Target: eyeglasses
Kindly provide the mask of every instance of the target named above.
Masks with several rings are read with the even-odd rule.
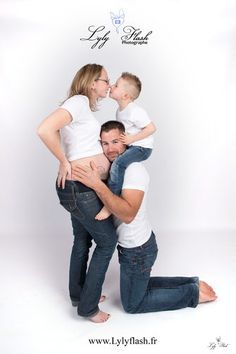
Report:
[[[94,81],[102,81],[109,85],[110,81],[109,79],[103,79],[99,78]]]

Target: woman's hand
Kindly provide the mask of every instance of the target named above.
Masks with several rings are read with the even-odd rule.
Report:
[[[64,190],[65,186],[65,180],[67,179],[71,179],[71,164],[67,160],[65,161],[60,163],[58,175],[57,182],[57,186],[59,187],[61,186]]]

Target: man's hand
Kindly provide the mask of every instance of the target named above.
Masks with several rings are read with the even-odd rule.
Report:
[[[144,195],[144,191],[140,190],[130,189],[132,190],[126,189],[123,190],[121,196],[118,196],[112,193],[105,183],[102,182],[100,178],[97,167],[93,161],[91,161],[89,166],[77,166],[72,168],[72,179],[77,180],[90,188],[94,190],[103,203],[106,208],[119,219],[126,223],[130,223],[136,215],[139,209],[143,199]]]
[[[100,176],[99,175],[98,170],[94,162],[92,160],[90,163],[90,166],[84,166],[80,165],[73,167],[72,168],[72,179],[77,180],[82,183],[88,187],[93,189],[96,190],[96,188],[101,182]]]

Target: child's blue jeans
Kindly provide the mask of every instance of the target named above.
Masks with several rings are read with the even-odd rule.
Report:
[[[110,175],[108,181],[108,186],[113,193],[117,195],[119,195],[121,192],[124,179],[125,170],[131,163],[136,162],[140,162],[145,160],[150,156],[152,152],[152,148],[146,148],[139,146],[135,146],[131,145],[133,146],[129,146],[125,152],[117,157],[113,162],[110,171]]]

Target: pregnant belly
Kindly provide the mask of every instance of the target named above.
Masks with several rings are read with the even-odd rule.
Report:
[[[74,167],[80,165],[85,166],[89,166],[90,168],[90,162],[93,161],[97,167],[101,179],[104,180],[108,178],[108,175],[110,167],[110,163],[109,161],[103,153],[101,154],[100,154],[92,156],[71,161],[71,166]]]

